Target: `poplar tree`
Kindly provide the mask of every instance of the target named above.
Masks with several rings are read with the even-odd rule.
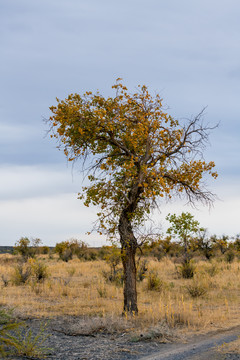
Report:
[[[98,93],[87,92],[83,95],[71,94],[64,100],[57,99],[57,105],[50,108],[52,115],[49,119],[51,135],[59,141],[59,148],[63,149],[68,161],[78,161],[82,162],[83,169],[88,172],[89,185],[83,187],[78,198],[82,200],[87,207],[91,204],[98,206],[98,232],[107,234],[111,237],[118,236],[121,246],[121,256],[124,273],[124,311],[137,313],[136,266],[135,259],[136,251],[139,245],[136,235],[136,229],[143,225],[150,213],[161,203],[174,196],[185,197],[191,203],[198,201],[209,204],[213,199],[213,194],[205,188],[203,179],[204,175],[209,175],[216,179],[217,173],[213,171],[215,165],[213,161],[205,162],[202,156],[203,151],[208,139],[209,132],[212,128],[202,122],[202,112],[195,117],[182,123],[169,115],[164,108],[159,94],[152,96],[146,86],[138,86],[137,91],[131,94],[118,78],[116,84],[112,86],[114,93],[114,97],[105,97]]]

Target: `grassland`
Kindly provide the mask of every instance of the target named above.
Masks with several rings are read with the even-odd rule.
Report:
[[[167,257],[159,261],[148,259],[148,271],[143,281],[138,282],[138,294],[139,314],[134,320],[134,326],[143,329],[165,323],[169,328],[184,331],[199,331],[204,332],[214,329],[224,328],[239,325],[240,311],[240,263],[237,259],[231,264],[215,259],[211,262],[200,260],[196,262],[196,273],[193,279],[184,279],[179,276],[178,265]],[[81,316],[117,319],[121,317],[123,299],[122,286],[106,280],[102,274],[109,272],[109,265],[104,261],[81,261],[76,258],[66,263],[48,255],[42,255],[23,266],[31,266],[35,261],[46,265],[48,277],[43,281],[37,281],[31,276],[25,284],[19,285],[14,285],[15,269],[19,259],[16,255],[2,254],[0,258],[0,273],[6,282],[2,281],[0,292],[0,304],[15,309],[16,313],[24,318],[32,317],[43,318],[41,317],[51,318],[61,316]],[[150,274],[154,275],[157,280],[155,286],[149,286]],[[124,314],[126,321],[128,316]]]

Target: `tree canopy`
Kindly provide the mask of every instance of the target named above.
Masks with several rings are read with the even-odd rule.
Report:
[[[99,231],[104,231],[110,234],[116,233],[119,217],[123,209],[127,208],[133,226],[143,223],[146,215],[157,205],[159,199],[164,197],[169,198],[175,195],[187,197],[189,202],[201,201],[208,202],[212,200],[212,194],[204,188],[203,175],[207,173],[216,178],[217,174],[213,171],[215,164],[211,161],[207,163],[202,159],[202,151],[208,139],[208,134],[211,127],[202,124],[202,113],[182,124],[177,120],[172,118],[164,109],[160,95],[151,96],[146,86],[139,86],[136,93],[130,94],[125,86],[118,79],[116,84],[111,87],[115,90],[115,96],[106,98],[99,93],[87,92],[83,95],[71,94],[64,100],[57,99],[58,104],[50,108],[53,114],[50,118],[52,124],[53,136],[59,140],[69,161],[82,159],[91,185],[84,187],[78,198],[84,199],[84,205],[101,205],[98,213],[100,224]]]
[[[172,225],[168,228],[167,233],[172,234],[179,237],[179,238],[182,242],[186,242],[198,232],[203,230],[205,229],[199,227],[200,223],[196,220],[195,220],[193,215],[188,212],[183,212],[178,216],[175,214],[169,214],[166,218],[171,224]]]

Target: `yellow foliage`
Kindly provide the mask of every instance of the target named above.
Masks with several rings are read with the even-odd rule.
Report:
[[[139,225],[144,219],[145,212],[149,213],[156,204],[157,198],[165,196],[170,199],[173,195],[186,196],[189,201],[202,200],[207,202],[212,200],[211,194],[204,190],[203,177],[209,175],[216,179],[217,173],[212,169],[216,166],[213,161],[205,162],[202,157],[201,150],[206,140],[210,129],[202,124],[201,113],[194,119],[182,124],[164,111],[161,97],[157,94],[153,98],[145,85],[138,87],[138,92],[131,95],[118,77],[116,84],[112,86],[116,96],[105,98],[98,91],[95,95],[89,91],[82,95],[76,94],[71,94],[64,100],[57,99],[57,105],[50,108],[52,115],[49,120],[53,132],[53,136],[59,140],[69,161],[79,159],[91,161],[94,156],[96,161],[92,168],[94,176],[89,178],[91,185],[83,188],[80,198],[85,198],[85,205],[100,205],[102,210],[98,213],[100,221],[100,228],[104,231],[106,227],[112,234],[116,230],[120,215],[124,209],[129,212],[132,224]]]

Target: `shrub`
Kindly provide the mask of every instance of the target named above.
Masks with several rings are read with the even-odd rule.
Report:
[[[64,261],[67,262],[72,259],[73,254],[72,252],[72,248],[71,250],[69,241],[63,241],[65,242],[58,243],[56,244],[55,251],[59,256],[59,260],[60,259]]]
[[[0,355],[5,356],[6,356],[9,349],[9,347],[14,346],[14,343],[10,336],[9,332],[12,331],[17,328],[20,324],[13,322],[11,314],[4,309],[0,307]]]
[[[139,262],[137,268],[137,281],[143,281],[146,276],[146,274],[148,270],[147,263],[148,263],[147,260],[142,260],[144,261]]]
[[[202,282],[197,280],[193,280],[193,281],[190,285],[186,286],[186,288],[189,294],[192,298],[202,297],[203,296],[207,293],[208,287]]]
[[[46,254],[44,255],[49,254],[50,250],[51,249],[47,246],[42,246],[40,249],[41,254]]]
[[[225,261],[228,263],[232,263],[235,257],[235,254],[233,250],[229,250],[229,251],[225,253]]]
[[[184,278],[189,279],[189,278],[193,278],[195,270],[195,267],[193,263],[191,262],[193,261],[186,261],[179,267],[178,271],[179,270],[180,275]]]
[[[14,250],[21,255],[24,261],[27,261],[30,257],[34,257],[34,250],[30,245],[30,240],[26,237],[21,237],[20,240],[17,241],[14,247]]]
[[[72,259],[73,255],[75,254],[79,259],[88,260],[95,260],[97,256],[96,252],[94,251],[89,251],[88,246],[85,242],[75,239],[69,239],[71,240],[64,241],[60,243],[57,243],[55,248],[55,252],[58,253],[60,259],[66,262],[67,262]]]
[[[110,246],[104,245],[98,250],[98,255],[101,260],[105,260],[106,256],[108,255],[110,251],[109,250]]]
[[[88,250],[87,255],[87,260],[93,261],[97,259],[98,255],[97,251],[95,250]]]
[[[13,284],[17,286],[20,285],[24,284],[29,280],[31,273],[31,267],[28,265],[30,264],[18,264],[18,265],[14,267],[13,273],[11,275],[11,280]]]
[[[37,282],[43,282],[48,276],[47,266],[44,264],[36,260],[32,260],[30,263],[31,269],[31,273],[34,278]]]
[[[219,271],[219,269],[217,265],[215,264],[210,264],[212,265],[205,270],[211,277],[212,277],[216,275]]]
[[[100,297],[102,298],[106,298],[107,297],[107,293],[106,286],[105,288],[102,284],[101,286],[97,288],[97,291]]]
[[[158,272],[151,270],[153,271],[150,271],[147,277],[147,289],[151,291],[162,291],[164,287],[165,283],[160,279],[157,273]]]
[[[72,249],[74,254],[75,253],[80,260],[92,260],[90,255],[91,251],[89,251],[88,246],[85,242],[76,240],[71,240],[73,241],[71,245],[70,246]]]
[[[97,259],[97,251],[93,250],[91,250],[87,248],[86,251],[82,252],[83,251],[79,252],[76,253],[77,257],[81,260],[89,261],[93,261]]]
[[[121,260],[121,250],[115,245],[112,246],[108,248],[109,252],[109,253],[105,255],[104,259],[109,265],[111,269],[112,278],[113,276],[114,278],[117,272],[117,267]]]
[[[65,249],[61,254],[59,254],[60,259],[64,261],[65,262],[69,262],[67,261],[72,260],[73,254],[71,249],[69,248]]]
[[[12,347],[14,348],[14,352],[18,356],[33,359],[38,359],[45,358],[48,353],[49,353],[51,349],[44,347],[43,344],[49,336],[45,334],[46,324],[42,325],[38,333],[34,335],[31,329],[32,328],[26,329],[25,324],[20,327],[16,329],[15,333],[11,336],[9,336],[12,342]]]
[[[123,270],[122,269],[118,269],[114,272],[116,273],[112,273],[112,271],[102,271],[102,274],[105,280],[105,281],[113,283],[118,286],[122,286],[124,278]]]
[[[35,358],[39,359],[44,357],[48,353],[50,349],[45,348],[43,345],[47,337],[44,333],[46,326],[47,325],[41,326],[40,332],[35,335],[34,336],[31,329],[25,329],[25,323],[19,323],[13,320],[11,314],[3,309],[0,309],[0,353],[3,357],[7,356],[12,355],[22,356],[28,358]]]

